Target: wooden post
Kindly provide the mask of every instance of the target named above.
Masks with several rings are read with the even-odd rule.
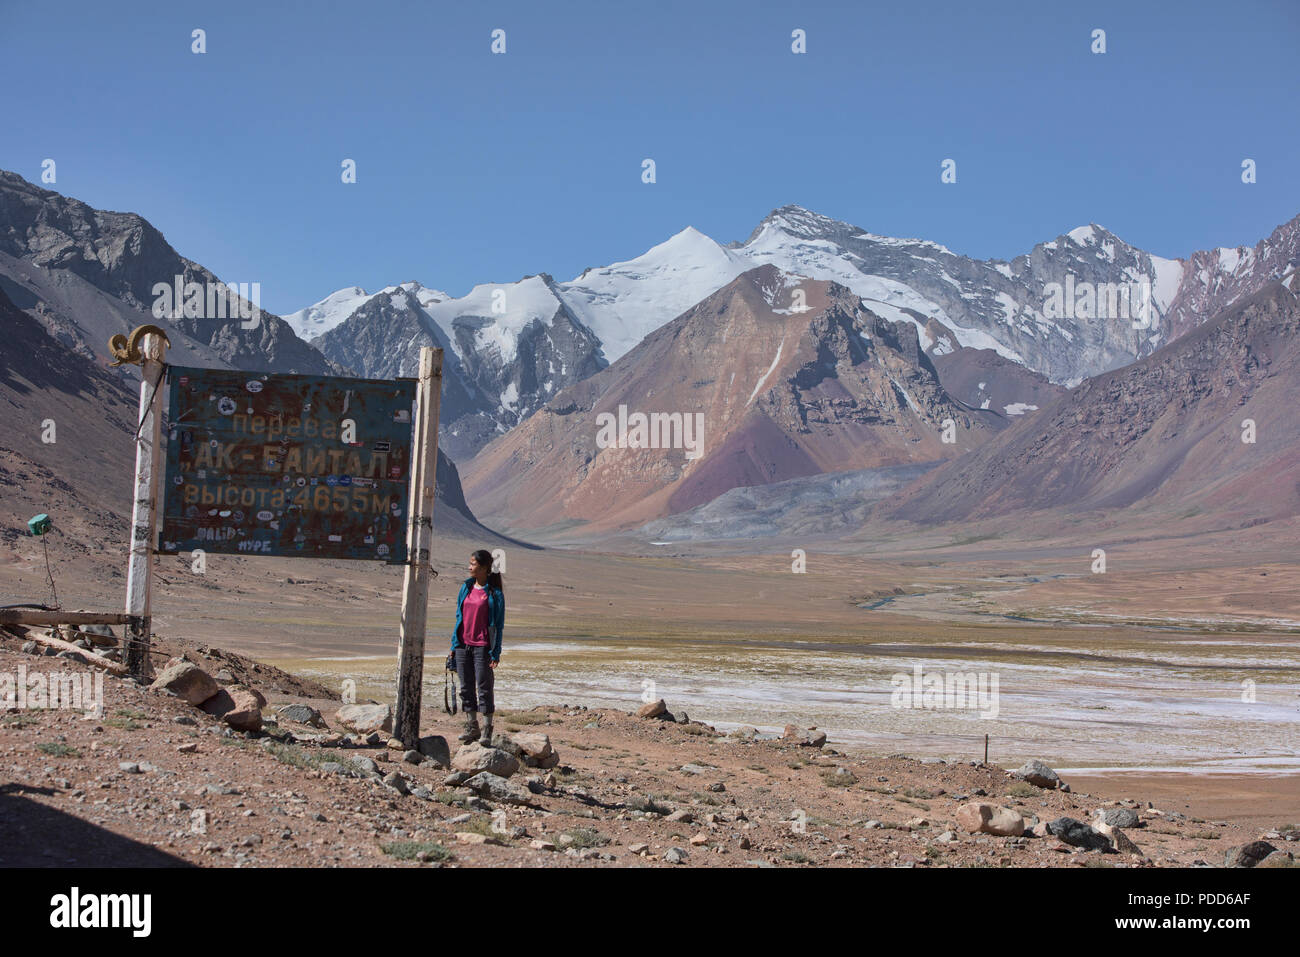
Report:
[[[142,375],[139,415],[140,426],[136,441],[136,470],[125,612],[131,619],[125,630],[125,665],[133,676],[143,679],[150,677],[149,651],[151,627],[151,598],[161,440],[161,417],[166,338],[150,332],[143,336],[140,350]]]
[[[429,581],[431,577],[432,520],[435,496],[443,350],[425,347],[421,350],[413,429],[407,540],[408,552],[404,578],[399,644],[399,667],[394,736],[410,749],[418,749]]]
[[[984,737],[984,760],[983,762],[986,766],[988,762],[988,749],[989,735],[986,733]]]

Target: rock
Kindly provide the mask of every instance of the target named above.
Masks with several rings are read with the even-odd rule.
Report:
[[[985,833],[997,836],[1021,836],[1024,832],[1024,818],[1015,810],[983,802],[970,802],[959,807],[955,815],[957,824],[970,833]]]
[[[694,814],[688,809],[678,809],[669,814],[664,820],[671,823],[679,822],[689,824],[695,822]]]
[[[39,653],[40,647],[35,641],[27,641],[22,646],[22,652],[29,654],[35,654]]]
[[[1124,831],[1117,827],[1112,829],[1110,836],[1114,847],[1117,852],[1122,853],[1140,856],[1144,856],[1142,851],[1132,840],[1128,838]]]
[[[794,725],[786,725],[780,739],[787,741],[791,741],[801,746],[822,748],[826,741],[826,734],[813,727],[802,729]]]
[[[472,775],[484,772],[506,778],[518,772],[519,762],[514,756],[503,750],[484,746],[474,742],[459,748],[451,763],[452,769],[467,772]]]
[[[535,839],[530,842],[530,847],[536,850],[552,852],[557,850],[556,846],[552,841],[541,839]]]
[[[1098,809],[1096,815],[1100,822],[1110,827],[1121,828],[1134,828],[1140,825],[1139,817],[1136,811],[1128,808],[1120,807]]]
[[[525,788],[505,778],[489,772],[482,772],[464,782],[463,786],[474,791],[484,798],[495,801],[526,806],[532,805],[531,793]]]
[[[310,706],[299,704],[291,704],[279,708],[277,714],[285,720],[308,725],[323,729],[326,725],[320,712]]]
[[[1027,762],[1014,773],[1014,777],[1045,789],[1056,789],[1061,787],[1063,783],[1054,770],[1041,761],[1032,760]]]
[[[198,749],[197,743],[192,742],[178,745],[175,749],[180,753],[196,753]]]
[[[676,722],[680,724],[691,724],[690,720],[686,712],[681,712],[675,715]]]
[[[216,673],[215,678],[219,683],[231,683],[235,681],[233,674],[228,670],[223,668]]]
[[[496,733],[493,737],[489,746],[498,750],[505,751],[522,763],[523,755],[523,751],[511,738],[504,734]]]
[[[667,707],[664,699],[660,699],[656,701],[642,706],[637,713],[637,717],[645,719],[658,718],[667,712]]]
[[[421,755],[443,768],[450,768],[451,764],[450,752],[447,740],[442,735],[420,737],[418,744],[418,749]]]
[[[466,772],[458,771],[450,774],[444,777],[443,782],[444,786],[452,787],[459,786],[469,779],[472,775]]]
[[[934,840],[938,843],[954,843],[957,839],[956,834],[950,829],[939,834]]]
[[[413,750],[406,750],[403,755],[403,761],[414,765],[418,765],[422,763],[424,759],[420,752]]]
[[[688,854],[686,850],[678,847],[671,847],[664,855],[663,860],[669,863],[677,864],[685,862],[688,858]]]
[[[222,689],[206,700],[201,706],[205,712],[219,718],[235,730],[246,731],[260,731],[263,724],[259,696],[249,689],[233,685],[228,688]],[[261,698],[262,704],[266,700]]]
[[[372,747],[379,746],[384,739],[378,731],[374,731],[367,734],[361,739],[363,744]]]
[[[512,742],[520,748],[520,753],[526,758],[537,760],[549,758],[554,752],[553,747],[548,735],[538,732],[517,733],[511,737]]]
[[[649,851],[650,845],[646,843],[636,843],[628,846],[629,852],[636,855],[644,855]]]
[[[138,774],[142,773],[142,769],[138,763],[122,761],[124,762],[119,762],[119,770],[128,774]]]
[[[759,733],[757,729],[751,726],[742,726],[733,730],[728,736],[734,738],[752,741]]]
[[[1046,822],[1041,822],[1032,826],[1031,830],[1025,833],[1037,838],[1045,838],[1051,835]]]
[[[719,770],[717,769],[691,763],[681,766],[680,771],[687,774],[700,775],[706,774]]]
[[[91,645],[98,647],[114,647],[117,643],[117,639],[112,629],[107,625],[98,624],[80,626],[79,630]]]
[[[1089,850],[1113,850],[1111,842],[1106,836],[1090,826],[1073,818],[1061,817],[1047,823],[1047,831],[1064,843]]]
[[[169,663],[150,686],[153,690],[169,691],[184,699],[192,705],[199,706],[222,690],[212,677],[196,665],[187,661],[173,659],[174,663]]]
[[[1257,864],[1256,868],[1289,868],[1295,866],[1295,862],[1294,855],[1289,852],[1281,850],[1275,850]]]
[[[1266,841],[1254,841],[1246,844],[1230,848],[1225,853],[1225,867],[1236,868],[1252,868],[1278,850]]]
[[[503,842],[499,839],[475,832],[457,832],[455,836],[460,843],[468,844],[504,846]]]
[[[383,778],[383,784],[398,791],[401,794],[406,795],[410,793],[409,785],[404,777],[399,772],[395,771],[390,773]]]
[[[708,843],[710,839],[708,834],[702,832],[691,837],[689,843],[693,846],[702,846]]]
[[[378,773],[379,769],[377,763],[369,757],[362,755],[356,755],[351,757],[351,762],[364,773],[371,774]]]
[[[339,774],[347,774],[347,769],[343,764],[336,762],[323,762],[318,765],[319,770],[326,773]]]
[[[392,733],[392,708],[387,705],[372,705],[350,704],[342,707],[335,713],[335,721],[347,729],[367,736],[367,743],[378,744]],[[370,736],[374,737],[374,741],[370,742]]]

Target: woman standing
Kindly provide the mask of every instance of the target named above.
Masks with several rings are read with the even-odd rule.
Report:
[[[465,715],[465,729],[458,739],[468,744],[477,738],[485,745],[490,745],[493,733],[494,695],[494,670],[499,662],[504,621],[504,588],[501,574],[492,572],[492,554],[486,550],[480,549],[471,554],[468,567],[471,577],[466,579],[458,594],[456,623],[451,647],[461,688],[462,709]],[[480,736],[477,715],[480,709],[484,714],[484,725]]]

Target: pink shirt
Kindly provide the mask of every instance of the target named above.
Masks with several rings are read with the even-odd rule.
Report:
[[[489,608],[487,590],[476,583],[465,597],[462,606],[462,640],[465,645],[482,647],[488,645]]]

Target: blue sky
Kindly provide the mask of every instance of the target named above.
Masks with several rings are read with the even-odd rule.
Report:
[[[263,307],[284,314],[346,285],[374,288],[412,278],[459,296],[478,282],[510,281],[543,270],[564,281],[586,268],[633,257],[690,224],[721,242],[744,238],[771,208],[793,202],[882,234],[928,238],[971,256],[1009,258],[1078,225],[1097,221],[1134,244],[1168,257],[1218,245],[1252,244],[1300,212],[1300,124],[1295,121],[1300,5],[1292,0],[1160,3],[794,2],[330,3],[5,3],[0,55],[6,110],[0,165],[38,183],[44,158],[57,161],[56,190],[98,207],[142,213],[177,249],[229,282],[261,282]],[[807,31],[807,54],[790,52],[794,28]],[[1258,183],[1241,183],[1241,161],[1257,162]],[[506,30],[506,54],[489,52],[494,28]],[[1094,28],[1106,30],[1106,54],[1089,52]],[[357,161],[357,183],[340,182],[343,159]],[[940,183],[940,163],[957,162],[957,183]],[[190,52],[194,28],[206,30],[207,53]],[[657,183],[641,183],[641,162],[656,160]]]

